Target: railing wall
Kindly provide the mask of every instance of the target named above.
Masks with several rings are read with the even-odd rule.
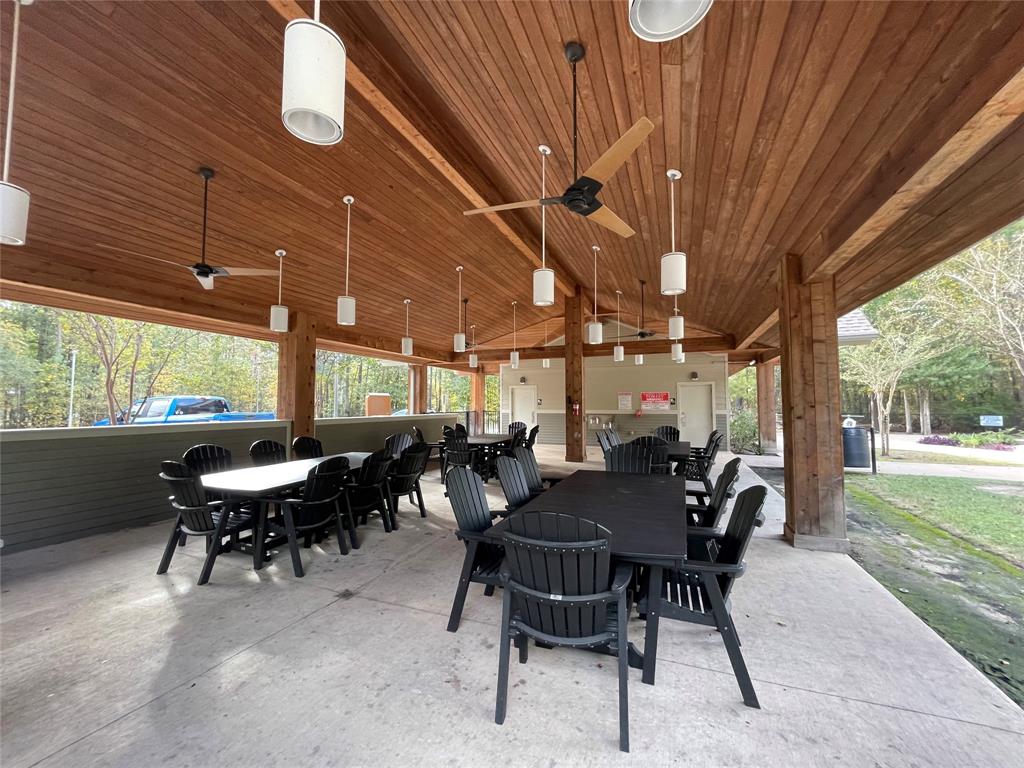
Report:
[[[319,419],[315,420],[315,435],[324,445],[325,453],[332,453],[350,451],[372,451],[383,447],[385,440],[388,435],[400,432],[412,433],[414,425],[422,430],[427,441],[437,441],[442,435],[442,426],[460,422],[465,423],[466,413],[448,413],[404,416],[347,417]]]

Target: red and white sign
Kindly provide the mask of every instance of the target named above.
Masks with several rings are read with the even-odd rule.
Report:
[[[665,411],[670,410],[670,396],[668,391],[662,392],[640,392],[640,398],[641,410],[652,411],[650,410]]]

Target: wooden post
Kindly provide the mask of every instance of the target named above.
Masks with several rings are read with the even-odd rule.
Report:
[[[427,367],[422,364],[412,364],[408,365],[409,375],[408,414],[422,414],[426,412],[427,408]]]
[[[582,462],[586,460],[586,436],[585,417],[583,336],[585,305],[581,286],[577,285],[574,294],[565,298],[565,384],[566,400],[565,423],[566,461]]]
[[[485,430],[484,412],[486,408],[486,398],[485,389],[486,375],[483,370],[479,369],[470,373],[470,410],[472,414],[472,420],[471,434],[482,434]]]
[[[315,322],[307,313],[299,311],[291,314],[288,332],[280,335],[278,355],[278,376],[277,415],[279,419],[292,421],[293,436],[314,435],[315,401],[316,342]]]
[[[758,427],[760,446],[762,454],[777,454],[776,412],[775,407],[776,398],[775,375],[775,363],[758,363],[756,367],[757,393],[757,405]]]
[[[834,279],[830,277],[820,282],[801,284],[801,258],[790,253],[783,258],[780,273],[780,320],[786,513],[785,536],[796,547],[845,552],[849,549],[846,528],[840,406],[840,391]]]

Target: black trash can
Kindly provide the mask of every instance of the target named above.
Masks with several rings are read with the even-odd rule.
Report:
[[[868,468],[872,466],[871,457],[869,428],[865,427],[842,427],[844,467],[863,468]]]

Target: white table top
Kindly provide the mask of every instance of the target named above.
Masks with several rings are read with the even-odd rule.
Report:
[[[298,486],[304,483],[310,469],[333,456],[343,456],[349,459],[350,468],[358,469],[370,452],[348,452],[319,458],[299,460],[269,465],[230,470],[202,475],[201,479],[205,488],[236,496],[264,497],[279,491]]]

